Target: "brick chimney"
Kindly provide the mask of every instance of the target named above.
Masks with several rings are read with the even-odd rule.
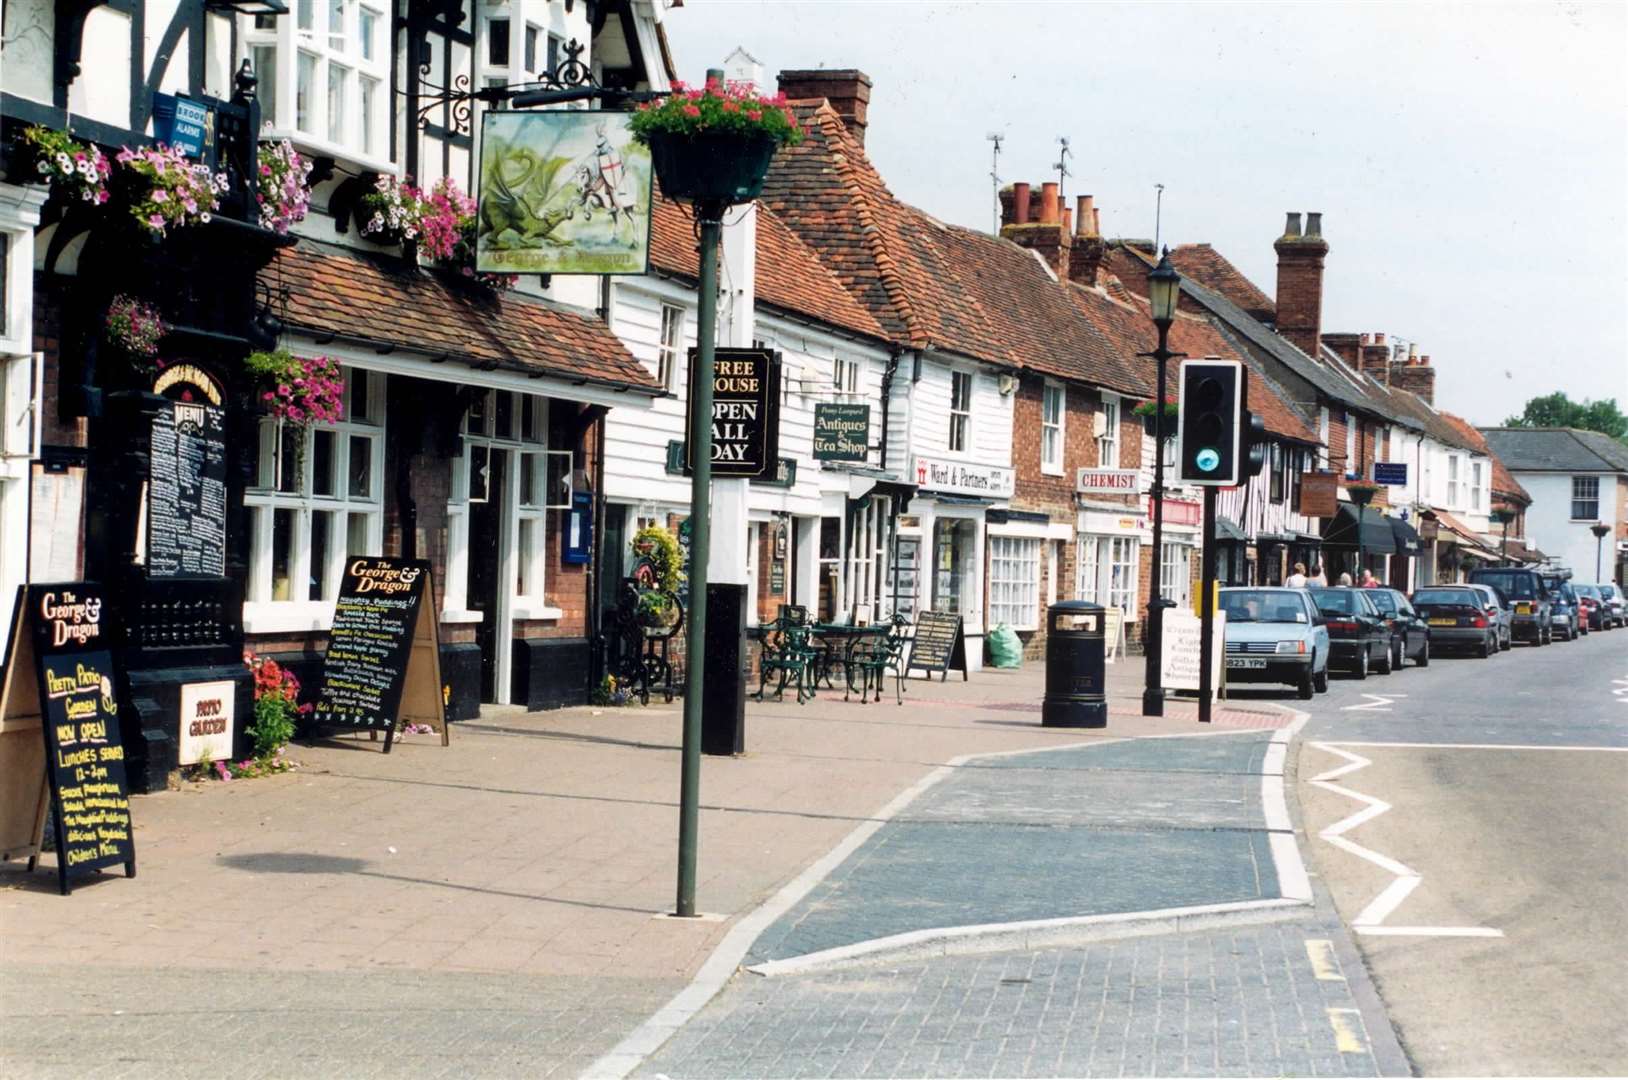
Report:
[[[1383,384],[1390,385],[1392,380],[1390,374],[1391,348],[1386,342],[1386,335],[1382,332],[1376,332],[1367,338],[1361,350],[1361,369]]]
[[[1368,335],[1361,335],[1354,333],[1327,333],[1322,336],[1322,343],[1337,355],[1341,361],[1354,371],[1361,370],[1361,350],[1368,342]]]
[[[782,71],[778,77],[779,90],[790,99],[799,100],[825,98],[840,117],[851,134],[863,147],[867,125],[867,111],[873,83],[869,76],[856,69],[830,70],[816,69]]]
[[[1278,256],[1276,303],[1276,331],[1313,358],[1317,355],[1321,329],[1322,290],[1325,258],[1330,247],[1321,234],[1321,213],[1308,213],[1304,235],[1301,226],[1301,214],[1292,212],[1287,215],[1286,232],[1273,244]]]
[[[1040,199],[1031,200],[1029,184],[1013,184],[1010,204],[1002,197],[1002,237],[1038,253],[1061,281],[1070,278],[1070,228],[1063,222],[1059,199],[1059,187],[1055,181],[1041,184]]]
[[[1100,283],[1100,268],[1106,252],[1106,245],[1099,231],[1099,211],[1094,205],[1094,195],[1077,196],[1077,208],[1075,216],[1075,229],[1071,244],[1069,279],[1087,287],[1097,287]]]
[[[1407,360],[1389,362],[1390,383],[1392,387],[1413,393],[1427,403],[1433,404],[1435,373],[1428,355],[1419,356],[1416,347],[1410,349]]]

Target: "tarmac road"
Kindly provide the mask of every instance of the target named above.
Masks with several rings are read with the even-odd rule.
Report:
[[[1521,646],[1490,660],[1436,658],[1429,667],[1358,681],[1344,677],[1311,704],[1312,718],[1298,743],[1296,769],[1310,868],[1322,876],[1365,958],[1405,1050],[1421,1075],[1628,1075],[1628,987],[1621,962],[1628,953],[1628,846],[1628,633],[1614,631],[1540,648]]]

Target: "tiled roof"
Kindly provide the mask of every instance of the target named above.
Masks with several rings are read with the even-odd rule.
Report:
[[[794,234],[769,208],[759,205],[757,213],[757,246],[754,285],[758,302],[865,336],[883,340],[888,336],[872,315],[848,292],[813,251]],[[658,190],[654,203],[651,243],[651,266],[695,281],[699,275],[697,244],[691,215],[683,207],[661,196]]]
[[[1488,442],[1512,471],[1575,471],[1628,472],[1628,448],[1603,434],[1569,428],[1488,427],[1480,429]]]
[[[1469,421],[1450,413],[1440,412],[1441,418],[1459,432],[1473,449],[1488,456],[1491,462],[1491,489],[1494,494],[1511,495],[1528,504],[1532,501],[1528,492],[1511,476],[1498,455],[1494,453],[1481,433]]]
[[[1172,264],[1183,277],[1192,278],[1213,291],[1224,296],[1252,317],[1262,322],[1275,322],[1275,302],[1269,297],[1208,243],[1179,245],[1169,251],[1169,256]]]
[[[302,239],[297,245],[281,250],[261,276],[272,290],[287,289],[288,303],[283,317],[288,326],[319,334],[328,333],[435,354],[475,367],[541,374],[660,393],[652,374],[629,353],[604,323],[587,314],[515,294],[490,294],[395,258]]]
[[[1440,508],[1432,507],[1431,512],[1443,528],[1454,534],[1463,542],[1460,546],[1471,546],[1484,551],[1488,550],[1486,540],[1469,526],[1450,513]]]

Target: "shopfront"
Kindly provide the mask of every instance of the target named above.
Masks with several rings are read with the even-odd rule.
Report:
[[[910,505],[911,514],[919,517],[920,566],[918,602],[923,608],[962,616],[969,665],[975,669],[982,665],[983,637],[990,623],[985,610],[985,565],[988,510],[1003,507],[1014,491],[1015,475],[1012,469],[1001,466],[981,465],[934,457],[916,456],[912,470],[920,491]]]
[[[1080,599],[1120,609],[1124,614],[1128,640],[1132,639],[1140,617],[1140,581],[1144,532],[1142,519],[1132,511],[1081,510],[1077,523],[1076,595]]]

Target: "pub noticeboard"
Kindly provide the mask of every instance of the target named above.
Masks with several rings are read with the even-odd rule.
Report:
[[[345,569],[311,722],[318,728],[386,733],[384,751],[389,753],[398,722],[427,722],[449,744],[441,686],[436,625],[432,610],[429,563],[371,556],[351,558]]]
[[[770,350],[751,348],[720,348],[715,350],[711,464],[713,477],[773,478],[777,468],[781,362],[778,354]],[[694,444],[690,427],[691,406],[686,408],[685,448],[686,474],[693,466]],[[694,374],[699,350],[689,349],[691,395],[696,384]]]
[[[907,671],[919,669],[928,673],[939,672],[943,682],[952,667],[962,672],[964,681],[968,680],[966,652],[962,616],[954,614],[921,610],[918,614],[907,664]]]
[[[127,877],[135,877],[135,856],[116,689],[117,678],[104,630],[105,595],[95,583],[30,584],[19,588],[12,621],[12,649],[0,694],[0,779],[5,791],[0,817],[5,858],[28,856],[32,868],[41,847],[47,797],[53,811],[59,890],[68,896],[73,876],[122,864]],[[27,753],[22,741],[23,732],[38,724],[42,754]]]

